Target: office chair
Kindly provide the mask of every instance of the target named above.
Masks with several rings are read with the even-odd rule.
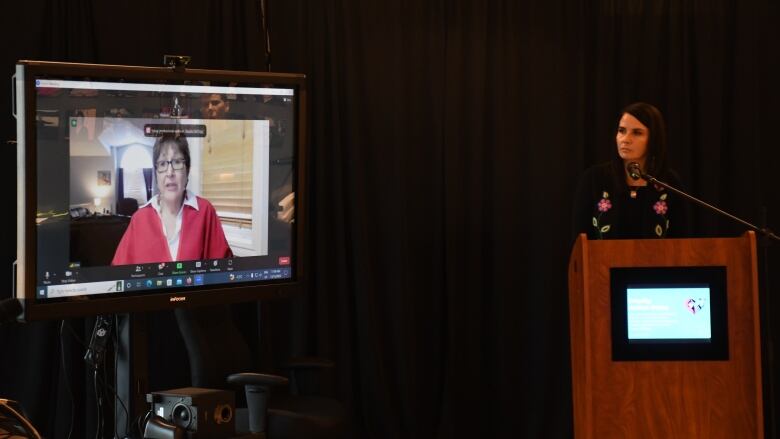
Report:
[[[138,201],[133,198],[123,198],[118,201],[116,211],[118,215],[131,216],[138,210],[139,206]]]
[[[249,372],[255,370],[249,347],[233,320],[230,307],[220,306],[175,310],[176,319],[188,352],[193,386],[216,389],[225,388],[226,383],[243,387],[248,409],[238,409],[235,416],[237,433],[265,433],[268,439],[319,438],[345,438],[347,428],[344,409],[338,402],[329,398],[313,396],[301,396],[301,372],[333,366],[331,362],[315,359],[301,359],[290,363],[291,380],[281,376]],[[292,394],[288,394],[282,387],[288,384]],[[237,392],[237,404],[242,399]]]

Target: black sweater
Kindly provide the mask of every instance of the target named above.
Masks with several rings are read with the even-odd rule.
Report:
[[[580,233],[586,233],[589,239],[607,239],[676,238],[690,236],[690,215],[687,201],[661,187],[651,184],[641,187],[630,187],[626,184],[624,175],[616,176],[610,162],[588,168],[580,179],[575,196],[573,214],[572,231],[575,238]],[[656,178],[674,187],[682,189],[678,178],[674,172],[670,171]]]

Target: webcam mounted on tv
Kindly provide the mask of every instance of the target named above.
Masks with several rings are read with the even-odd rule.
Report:
[[[191,61],[191,56],[185,55],[171,55],[168,54],[164,55],[163,64],[170,67],[176,71],[182,71],[188,67]]]

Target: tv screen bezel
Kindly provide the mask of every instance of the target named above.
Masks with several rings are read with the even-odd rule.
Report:
[[[25,310],[17,320],[26,321],[67,318],[103,314],[151,311],[187,306],[222,304],[286,297],[300,290],[305,278],[305,252],[304,248],[306,224],[307,102],[306,76],[302,74],[199,69],[69,63],[23,60],[16,63],[15,96],[17,106],[23,109],[17,113],[17,259],[14,265],[14,294]],[[149,290],[144,295],[102,297],[97,296],[80,296],[60,301],[46,301],[36,299],[37,241],[35,226],[37,203],[37,187],[36,98],[35,77],[49,77],[61,79],[88,78],[92,80],[161,81],[165,83],[182,84],[186,81],[208,81],[214,83],[238,82],[243,86],[269,84],[294,88],[296,92],[294,112],[295,121],[294,156],[293,165],[297,173],[294,184],[295,200],[295,220],[292,224],[292,278],[265,283],[208,285],[170,290],[159,289]]]
[[[612,361],[725,361],[729,359],[727,284],[727,271],[725,266],[688,266],[684,267],[610,267]],[[627,310],[627,287],[638,285],[651,287],[689,285],[708,285],[710,290],[709,306],[711,321],[711,338],[707,340],[689,339],[682,340],[670,339],[644,339],[640,341],[632,341],[628,339]]]

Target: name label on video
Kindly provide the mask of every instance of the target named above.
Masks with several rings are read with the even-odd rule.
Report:
[[[179,124],[144,124],[144,133],[146,137],[159,137],[163,135],[175,135],[187,137],[205,137],[207,132],[206,125],[200,124],[185,125]]]

